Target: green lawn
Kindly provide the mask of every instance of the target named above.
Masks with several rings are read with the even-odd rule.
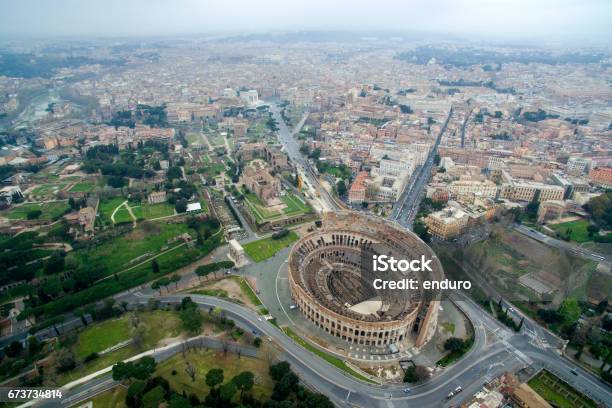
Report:
[[[116,197],[118,198],[106,199],[100,201],[98,209],[98,213],[101,219],[106,222],[111,223],[111,216],[116,207],[127,200],[123,197]]]
[[[80,360],[95,352],[98,353],[123,341],[129,339],[129,333],[128,322],[126,318],[120,318],[106,321],[86,328],[79,336],[78,342],[75,351],[76,357]]]
[[[174,215],[174,206],[167,203],[153,204],[144,203],[139,206],[131,206],[133,211],[135,215],[138,219],[152,219],[156,218],[169,216]]]
[[[72,186],[69,191],[72,192],[90,192],[94,190],[95,186],[96,185],[90,182],[79,182]]]
[[[172,247],[179,243],[167,244],[168,240],[188,231],[189,233],[189,228],[184,224],[161,224],[156,226],[157,230],[151,231],[146,230],[142,226],[129,233],[101,243],[94,247],[71,252],[68,257],[74,259],[79,263],[83,265],[90,265],[97,264],[107,266],[109,274],[116,272],[138,263],[158,253],[163,247],[167,246]]]
[[[88,363],[79,365],[74,369],[68,372],[60,374],[57,379],[58,385],[62,385],[110,366],[118,362],[126,359],[143,351],[153,348],[161,339],[177,337],[182,331],[182,324],[178,315],[174,312],[157,310],[152,312],[141,312],[137,315],[146,328],[142,349],[137,349],[133,344],[109,353],[105,354],[94,360]],[[129,317],[125,315],[116,320],[124,321],[126,325],[129,326]],[[106,322],[89,325],[95,331],[98,326],[106,324]],[[128,338],[130,336],[128,327]],[[85,329],[84,333],[90,329]],[[79,335],[79,345],[81,340]]]
[[[31,192],[32,195],[37,196],[44,196],[55,193],[59,191],[65,187],[68,183],[66,180],[61,182],[53,183],[48,183],[40,185],[34,188]]]
[[[580,408],[582,407],[595,408],[596,404],[590,399],[548,371],[542,370],[539,374],[528,382],[529,386],[535,390],[538,394],[552,405],[559,408]]]
[[[578,220],[569,222],[549,225],[549,227],[555,231],[563,236],[565,236],[568,230],[570,230],[570,240],[579,243],[587,242],[593,240],[589,237],[587,229],[589,222],[585,220]]]
[[[114,218],[115,224],[129,223],[133,223],[133,219],[130,214],[128,210],[125,206],[121,206],[115,213]]]
[[[290,193],[285,194],[281,199],[287,206],[283,211],[286,215],[294,215],[300,213],[307,213],[312,211],[312,208],[308,204],[304,202],[298,197]]]
[[[248,193],[250,194],[245,194],[245,200],[247,204],[250,208],[252,214],[254,214],[256,219],[258,223],[268,220],[277,218],[281,216],[280,212],[267,209],[264,203],[253,193]]]
[[[312,345],[308,342],[303,339],[288,327],[284,327],[283,330],[291,339],[309,351],[318,356],[322,358],[329,363],[338,368],[358,379],[370,383],[374,383],[373,381],[355,371],[347,365],[343,360],[325,352]]]
[[[69,208],[67,201],[59,201],[61,202],[37,203],[25,203],[11,208],[1,213],[1,215],[10,219],[17,220],[26,219],[29,212],[36,210],[40,210],[43,212],[38,219],[43,220],[55,220],[62,216]]]
[[[244,249],[248,256],[255,262],[259,262],[274,256],[279,251],[297,241],[299,237],[294,231],[290,231],[289,234],[282,238],[278,239],[274,239],[271,237],[262,239],[245,244]]]

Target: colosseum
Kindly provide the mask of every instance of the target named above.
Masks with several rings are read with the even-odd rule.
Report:
[[[414,234],[396,225],[381,219],[354,212],[337,212],[324,214],[321,228],[305,236],[294,245],[289,260],[289,280],[292,298],[303,315],[314,324],[328,333],[349,343],[367,346],[388,346],[404,342],[421,348],[435,333],[439,303],[439,294],[425,293],[421,290],[385,290],[375,289],[372,283],[375,278],[380,276],[380,272],[374,273],[369,266],[372,256],[385,254],[400,259],[418,259],[423,255],[428,259],[432,259],[431,272],[396,272],[398,279],[413,278],[419,280],[443,280],[442,267],[432,250]],[[386,278],[392,276],[385,272]]]

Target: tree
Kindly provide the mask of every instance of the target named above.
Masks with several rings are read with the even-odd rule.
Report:
[[[139,350],[143,348],[145,341],[147,332],[147,328],[145,324],[141,323],[140,323],[133,329],[132,334],[132,341],[135,347]]]
[[[160,270],[160,268],[157,259],[153,259],[152,262],[151,267],[152,265],[152,272],[155,274],[159,274]]]
[[[173,274],[170,278],[170,282],[174,283],[175,285],[175,289],[179,288],[178,287],[178,283],[181,279],[180,275],[176,274]]]
[[[612,189],[599,196],[590,199],[584,207],[591,216],[596,225],[602,228],[607,229],[612,228]]]
[[[150,285],[151,289],[158,290],[161,297],[162,292],[161,291],[162,285],[161,285],[159,280],[155,281]]]
[[[344,180],[339,180],[337,184],[337,189],[338,195],[342,197],[343,196],[347,193],[347,188],[345,183]]]
[[[66,348],[62,348],[58,350],[57,359],[57,370],[60,372],[64,372],[72,370],[76,365],[75,357],[71,350]]]
[[[285,400],[292,391],[295,391],[299,382],[299,379],[296,374],[289,370],[275,385],[273,390],[272,399],[279,401]]]
[[[195,334],[200,332],[203,322],[203,317],[200,312],[198,308],[190,308],[180,311],[180,317],[184,328],[188,331]]]
[[[408,383],[415,383],[419,381],[419,379],[416,372],[416,367],[414,366],[409,366],[404,373],[403,382]]]
[[[165,392],[162,386],[158,385],[143,395],[142,399],[143,407],[146,408],[157,408],[164,399]]]
[[[154,372],[156,368],[156,363],[153,357],[149,356],[145,356],[137,362],[119,362],[112,367],[112,380],[119,381],[135,379],[144,381],[150,378],[150,377]]]
[[[220,384],[223,383],[224,377],[223,369],[215,368],[213,368],[207,372],[205,379],[206,385],[207,385],[212,388],[214,388]]]
[[[232,381],[240,391],[240,398],[242,402],[244,391],[248,391],[251,390],[254,384],[254,374],[249,371],[243,371],[237,375],[232,378]]]
[[[431,237],[426,226],[421,219],[419,219],[415,221],[413,225],[413,229],[414,233],[418,235],[423,241],[427,243],[431,241]]]
[[[185,371],[190,378],[191,378],[192,382],[195,382],[196,370],[194,366],[188,361],[186,363]]]
[[[464,341],[461,339],[454,337],[450,337],[452,338],[447,339],[444,344],[444,349],[449,351],[452,352],[459,352],[463,350],[464,346]]]
[[[236,385],[234,382],[230,381],[221,386],[219,389],[219,396],[223,401],[228,402],[232,399],[238,390]]]
[[[283,361],[271,366],[270,365],[269,371],[270,377],[275,381],[280,381],[282,377],[286,374],[291,371],[289,362]]]
[[[21,342],[17,341],[14,341],[4,348],[4,353],[9,357],[14,358],[20,355],[23,350],[23,346]]]
[[[183,199],[181,199],[177,201],[175,205],[175,209],[177,212],[178,213],[185,213],[187,209],[187,200]]]
[[[32,220],[37,219],[42,215],[42,211],[38,209],[34,210],[32,210],[28,212],[27,212],[26,216],[28,220]]]
[[[561,305],[558,310],[559,315],[561,316],[562,322],[562,327],[567,329],[575,324],[578,320],[581,314],[581,310],[579,305],[576,299],[571,298],[563,301]]]

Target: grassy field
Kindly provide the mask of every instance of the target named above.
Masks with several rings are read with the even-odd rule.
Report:
[[[549,225],[549,227],[562,236],[566,235],[568,230],[570,230],[570,240],[579,243],[587,242],[593,240],[589,237],[587,229],[589,222],[585,220],[578,220],[574,221]]]
[[[181,334],[182,330],[182,325],[178,315],[174,312],[162,311],[155,311],[151,312],[143,312],[138,314],[140,321],[145,325],[146,329],[142,349],[137,349],[134,345],[130,345],[109,353],[105,354],[90,362],[79,366],[73,370],[62,374],[58,378],[58,383],[62,385],[112,365],[119,361],[126,359],[143,351],[153,348],[162,339],[175,337]],[[129,318],[126,314],[120,318],[112,321],[121,321],[122,323],[115,323],[116,327],[114,329],[117,334],[116,339],[123,338],[123,340],[130,338]],[[82,337],[85,333],[85,344],[92,344],[92,342],[87,341],[88,337],[87,333],[88,329],[99,333],[103,332],[97,327],[106,325],[106,321],[92,325],[81,333],[77,342],[77,351],[83,341]],[[126,331],[118,330],[119,326],[124,326]]]
[[[126,318],[120,318],[106,321],[86,328],[79,336],[78,344],[75,349],[75,355],[78,359],[82,359],[95,352],[98,353],[123,341],[129,339],[129,333],[128,322]]]
[[[131,223],[134,221],[128,210],[125,206],[121,206],[115,213],[114,218],[114,223],[116,224]]]
[[[189,293],[193,294],[223,298],[228,298],[228,292],[222,289],[212,288],[202,288],[204,289],[191,290]]]
[[[282,215],[280,212],[267,209],[265,205],[254,193],[245,194],[245,200],[251,211],[255,216],[258,223],[268,220],[278,218]]]
[[[287,215],[294,215],[300,213],[308,213],[312,211],[312,209],[309,205],[305,203],[296,196],[290,193],[289,193],[284,196],[280,199],[288,206],[282,211]]]
[[[256,306],[258,306],[262,305],[262,303],[257,295],[253,290],[246,280],[243,278],[237,277],[233,277],[238,283],[239,284],[241,289],[245,296],[247,296],[250,301]]]
[[[300,345],[314,354],[322,358],[329,363],[338,368],[358,379],[370,383],[374,383],[373,381],[355,371],[351,368],[342,360],[336,357],[318,349],[303,339],[288,327],[284,327],[283,330],[291,339]]]
[[[69,191],[72,192],[90,192],[94,190],[96,185],[90,182],[79,182],[72,186]]]
[[[43,212],[38,219],[43,220],[54,220],[60,217],[69,207],[66,201],[58,201],[60,202],[38,203],[27,203],[13,207],[1,213],[0,214],[5,217],[14,220],[19,220],[26,219],[29,212],[36,210],[40,210]]]
[[[31,192],[32,195],[37,196],[44,196],[57,193],[70,183],[67,181],[63,181],[59,182],[53,183],[48,183],[42,184],[34,188]]]
[[[207,372],[213,368],[221,368],[224,372],[224,382],[229,381],[233,377],[243,371],[250,371],[254,373],[255,379],[255,384],[251,392],[256,399],[267,399],[272,394],[273,382],[268,373],[268,366],[265,361],[254,358],[242,356],[238,357],[236,354],[228,353],[224,355],[223,351],[213,350],[197,349],[188,351],[184,355],[178,354],[159,364],[156,373],[169,381],[171,388],[182,394],[184,390],[188,395],[192,393],[203,399],[209,393],[209,388],[203,380]],[[185,371],[187,360],[196,368],[196,382],[192,381]],[[239,395],[235,395],[238,401]]]
[[[174,208],[172,205],[165,203],[153,204],[143,203],[139,206],[131,206],[133,212],[137,219],[151,219],[169,216],[174,215]]]
[[[297,241],[299,237],[294,231],[290,231],[289,234],[282,238],[278,239],[274,239],[271,237],[262,239],[245,244],[244,249],[248,256],[255,262],[260,262],[273,256],[279,251]]]
[[[146,226],[147,227],[139,226],[129,233],[108,241],[103,242],[94,247],[71,252],[68,257],[74,259],[83,265],[92,264],[97,264],[107,266],[109,274],[119,271],[148,258],[159,252],[164,247],[168,245],[166,241],[188,231],[189,233],[189,228],[184,224],[162,224],[164,225]],[[169,247],[177,245],[177,243],[173,243]],[[150,255],[142,257],[146,254]]]
[[[535,390],[538,394],[552,405],[559,408],[579,408],[583,407],[594,408],[597,406],[594,402],[554,375],[546,370],[542,370],[539,374],[528,382],[528,385]]]
[[[100,201],[98,209],[98,213],[102,221],[109,223],[111,222],[111,216],[116,207],[122,203],[127,200],[122,197],[116,197],[118,198],[106,199]]]

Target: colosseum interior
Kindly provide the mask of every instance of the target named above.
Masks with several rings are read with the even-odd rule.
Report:
[[[413,277],[419,280],[443,279],[442,268],[433,251],[414,234],[382,219],[352,212],[325,213],[320,229],[305,236],[296,243],[291,253],[289,263],[289,281],[293,300],[301,312],[308,320],[328,333],[348,343],[369,346],[387,346],[403,342],[409,342],[418,348],[424,345],[436,331],[439,296],[426,295],[421,291],[391,290],[377,290],[372,286],[373,279],[380,276],[379,272],[375,274],[367,264],[374,254],[392,255],[397,259],[418,259],[423,255],[432,260],[432,271],[426,275],[412,272],[408,275],[398,272],[386,275],[385,279],[395,278],[400,279]]]

